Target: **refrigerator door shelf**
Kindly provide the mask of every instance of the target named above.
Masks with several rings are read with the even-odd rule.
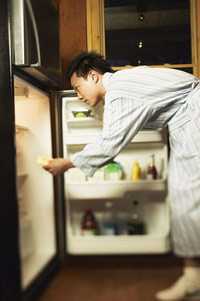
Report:
[[[73,235],[69,226],[68,228],[67,236],[68,238],[68,244],[67,242],[68,253],[73,254],[85,255],[108,254],[112,255],[113,254],[160,254],[168,252],[170,250],[169,233],[168,229],[161,234],[157,234],[135,235],[120,235],[116,236],[112,235],[102,236],[89,236]]]
[[[21,125],[16,125],[15,127],[16,129],[16,133],[19,133],[21,131],[26,131],[30,130],[26,127]]]
[[[23,181],[28,175],[26,172],[20,171],[21,172],[17,174],[18,179]]]
[[[141,131],[132,139],[131,143],[164,143],[164,138],[162,132],[163,131],[157,130],[159,131],[154,131],[144,130],[146,131]],[[82,145],[95,142],[101,132],[101,130],[99,130],[98,133],[92,134],[78,135],[65,133],[65,144],[68,145]]]
[[[25,183],[27,179],[28,175],[28,174],[22,171],[20,171],[17,175],[16,181],[17,185],[17,189],[20,190]]]
[[[136,182],[121,180],[123,181],[100,181],[95,183],[91,182],[80,183],[80,182],[74,183],[65,182],[65,185],[67,193],[67,197],[71,199],[99,199],[118,198],[122,197],[126,194],[130,192],[139,191],[146,192],[150,191],[161,192],[166,192],[167,181],[164,179],[160,179],[158,180],[140,180]]]

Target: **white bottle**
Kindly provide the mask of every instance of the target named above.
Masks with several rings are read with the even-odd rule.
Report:
[[[116,226],[115,215],[113,207],[113,203],[108,201],[108,202],[105,203],[105,211],[103,217],[103,235],[115,235],[116,233]]]

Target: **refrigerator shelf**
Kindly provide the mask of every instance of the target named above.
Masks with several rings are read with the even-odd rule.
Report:
[[[164,143],[164,137],[162,131],[162,130],[153,131],[149,130],[142,130],[132,139],[131,143]],[[65,140],[66,145],[82,145],[95,142],[101,132],[101,131],[96,132],[98,133],[92,134],[77,135],[75,134],[67,134],[66,137],[66,142]]]
[[[164,134],[162,129],[157,129],[159,130],[143,130],[139,131],[137,135],[133,138],[131,142],[133,143],[136,142],[163,142],[164,138]]]
[[[168,252],[170,250],[169,235],[169,230],[168,230],[162,234],[158,234],[134,235],[129,235],[103,236],[89,236],[73,235],[69,229],[68,231],[68,245],[68,253],[73,254],[77,254],[83,255],[89,254],[93,255],[100,254],[153,254],[160,254]]]
[[[128,181],[124,180],[118,181],[101,181],[93,183],[94,182],[83,182],[85,183],[77,182],[66,182],[65,187],[66,185],[67,195],[70,199],[99,199],[116,198],[123,197],[127,192],[142,191],[146,192],[151,191],[157,191],[164,192],[166,189],[166,179],[160,179],[158,180],[140,180],[137,182]]]
[[[18,178],[23,180],[24,179],[29,175],[25,172],[21,172],[17,174],[17,176]]]
[[[63,102],[70,103],[71,102],[75,102],[82,103],[80,99],[79,100],[78,96],[74,95],[75,96],[71,96],[63,97]],[[71,93],[73,93],[73,90],[71,90]]]
[[[102,125],[102,121],[96,119],[92,117],[83,117],[81,118],[77,118],[69,119],[67,122],[68,127],[84,127],[82,126],[87,127],[92,126],[97,127],[101,127]]]
[[[28,131],[29,129],[27,127],[19,125],[15,125],[16,133],[20,132],[21,131]]]

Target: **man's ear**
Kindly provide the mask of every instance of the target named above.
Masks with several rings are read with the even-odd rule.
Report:
[[[94,81],[96,84],[99,80],[99,73],[98,72],[94,70],[90,70],[88,74],[88,78],[91,78],[93,82]]]

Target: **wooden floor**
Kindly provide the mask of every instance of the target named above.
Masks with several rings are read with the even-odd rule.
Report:
[[[181,260],[170,255],[164,256],[146,256],[100,257],[73,257],[66,262],[50,283],[49,287],[44,291],[38,301],[134,301],[154,301],[156,300],[154,296],[156,292],[170,285],[181,273]]]

